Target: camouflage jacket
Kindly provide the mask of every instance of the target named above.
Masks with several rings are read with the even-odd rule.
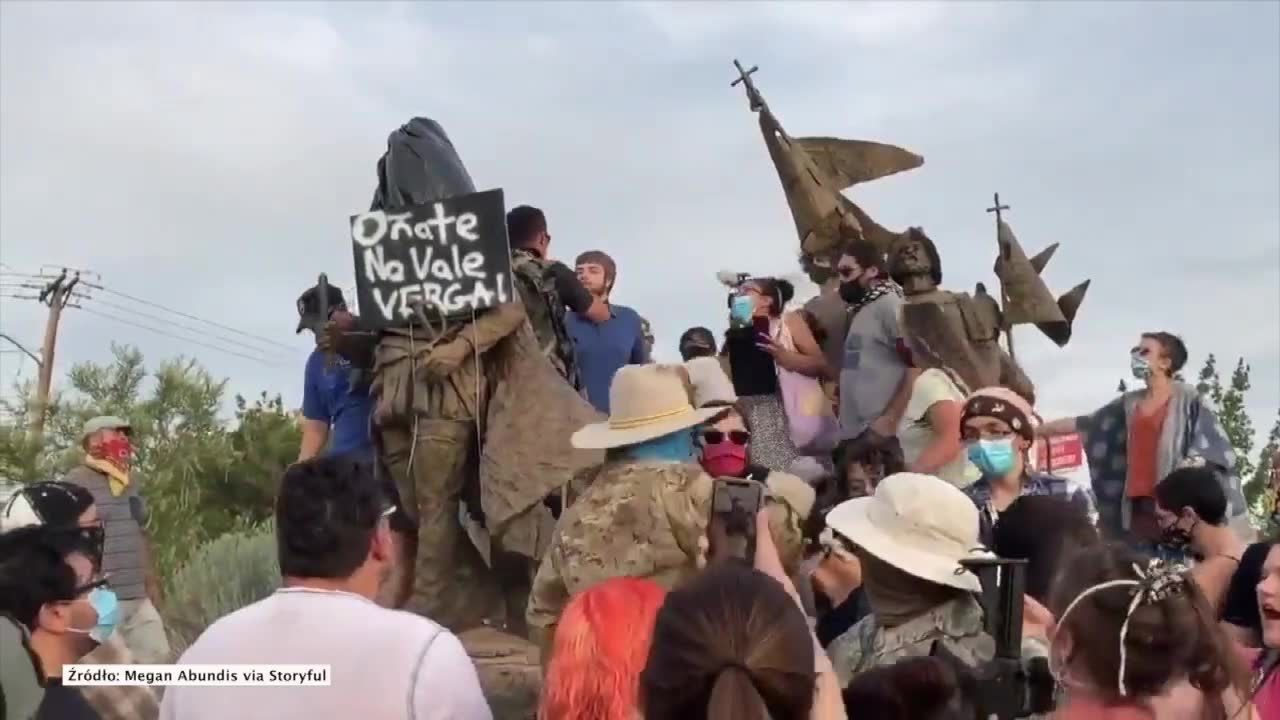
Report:
[[[103,720],[154,720],[159,717],[159,699],[150,686],[89,686],[81,688],[82,694]],[[79,661],[83,664],[133,664],[135,661],[118,629],[108,639]]]
[[[532,641],[546,648],[562,610],[573,595],[604,580],[619,577],[648,578],[669,589],[696,572],[705,560],[706,544],[705,535],[715,481],[696,464],[624,461],[607,462],[579,497],[565,510],[534,578],[526,614]],[[771,473],[769,481],[771,526],[782,559],[800,557],[802,516],[808,512],[801,480],[781,473]],[[812,505],[812,490],[806,502]]]
[[[525,308],[542,352],[575,389],[580,389],[581,385],[578,373],[574,346],[565,324],[566,308],[555,282],[555,277],[550,271],[551,262],[527,250],[517,249],[512,254],[512,271]]]
[[[981,606],[973,597],[968,595],[938,606],[919,617],[894,628],[879,628],[874,615],[868,615],[831,643],[827,650],[842,687],[846,687],[855,675],[873,668],[890,665],[903,658],[929,656],[935,641],[941,640],[948,651],[969,666],[975,667],[990,660],[995,652],[994,640],[983,630],[983,614]]]

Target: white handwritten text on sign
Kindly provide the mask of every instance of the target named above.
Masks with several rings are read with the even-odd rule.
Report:
[[[472,312],[510,301],[511,288],[510,261],[502,190],[492,190],[444,199],[427,205],[406,207],[390,211],[375,210],[352,216],[350,225],[357,288],[362,324],[368,328],[411,325],[419,305],[428,317],[469,317]]]

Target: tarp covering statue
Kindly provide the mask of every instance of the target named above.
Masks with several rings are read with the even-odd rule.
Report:
[[[522,634],[527,588],[555,521],[545,498],[568,485],[577,471],[602,461],[601,453],[571,449],[568,440],[572,432],[601,416],[565,382],[539,348],[517,293],[512,301],[475,313],[470,319],[444,321],[443,330],[420,326],[384,329],[371,336],[351,334],[338,341],[339,351],[357,364],[372,367],[373,433],[381,458],[395,480],[405,506],[417,522],[417,539],[411,552],[411,592],[406,608],[424,615],[458,633],[504,615],[512,629]],[[416,118],[389,135],[387,152],[378,163],[378,185],[372,204],[374,210],[393,209],[476,192],[470,177],[442,126],[427,118]],[[462,507],[481,522],[483,530],[467,534]]]

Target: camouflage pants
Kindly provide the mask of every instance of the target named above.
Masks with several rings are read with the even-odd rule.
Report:
[[[431,619],[456,632],[479,626],[501,607],[502,599],[494,575],[468,536],[459,519],[461,500],[467,480],[476,473],[476,428],[473,422],[425,418],[419,418],[415,428],[382,428],[380,438],[387,466],[395,479],[405,508],[417,524],[417,538],[406,551],[406,561],[411,568],[410,593],[406,608]]]

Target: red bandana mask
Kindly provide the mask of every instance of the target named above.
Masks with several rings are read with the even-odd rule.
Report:
[[[120,468],[129,468],[133,450],[130,439],[125,436],[117,436],[94,444],[90,449],[90,455],[98,459],[106,461]]]
[[[741,477],[745,474],[747,463],[747,447],[737,444],[727,440],[719,443],[705,445],[702,450],[701,464],[705,471],[713,477]]]

